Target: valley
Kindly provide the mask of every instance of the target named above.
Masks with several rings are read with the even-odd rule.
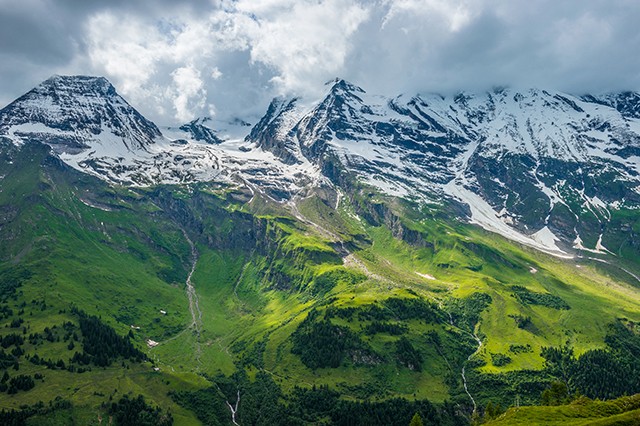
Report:
[[[135,406],[154,424],[318,424],[406,424],[419,412],[426,424],[463,425],[481,421],[522,421],[511,406],[538,406],[556,381],[568,386],[558,408],[577,395],[608,400],[640,392],[636,363],[640,341],[640,305],[636,160],[633,155],[610,158],[615,150],[636,146],[637,118],[607,105],[604,99],[574,101],[594,119],[608,116],[608,125],[579,128],[584,149],[556,165],[543,151],[569,145],[547,147],[537,135],[525,140],[497,104],[518,102],[516,94],[492,93],[488,108],[481,97],[437,101],[423,98],[384,100],[338,79],[322,102],[307,112],[275,106],[244,140],[169,139],[117,95],[104,79],[56,77],[0,112],[0,333],[6,384],[21,375],[30,377],[33,387],[0,394],[1,416],[23,416],[26,424],[96,423]],[[558,95],[535,91],[527,108],[541,108],[540,117],[564,111],[573,123],[557,131],[560,136],[586,117]],[[611,160],[596,173],[590,149]],[[524,142],[508,153],[504,134]],[[501,136],[496,141],[481,133],[480,123]],[[77,97],[92,108],[72,113]],[[614,134],[629,140],[606,139]]]

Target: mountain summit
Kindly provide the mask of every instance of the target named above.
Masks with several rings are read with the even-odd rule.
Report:
[[[122,152],[140,150],[145,150],[161,136],[159,129],[126,102],[116,91],[109,81],[102,77],[74,76],[53,76],[0,111],[0,134],[8,136],[17,141],[21,141],[36,138],[51,145],[57,153],[77,153],[84,150],[94,150],[98,152]]]
[[[575,96],[553,91],[534,89],[522,91],[504,88],[478,94],[464,93],[448,97],[432,94],[389,98],[373,95],[343,80],[336,80],[323,100],[305,113],[297,113],[297,120],[271,120],[278,128],[255,129],[250,138],[290,163],[294,152],[318,165],[338,185],[344,184],[344,176],[352,176],[384,193],[423,202],[441,202],[445,199],[454,199],[468,206],[471,220],[487,229],[532,246],[559,254],[572,247],[595,252],[604,252],[611,243],[605,243],[614,212],[640,206],[640,163],[637,155],[640,148],[640,120],[635,116],[640,104],[638,95],[630,92],[600,96]],[[292,116],[289,108],[278,113]]]

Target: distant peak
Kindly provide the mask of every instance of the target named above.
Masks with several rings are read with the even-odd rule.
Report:
[[[493,86],[490,91],[491,92],[495,94],[502,94],[506,93],[510,91],[510,87],[505,85],[495,85],[497,86]]]
[[[640,117],[640,93],[632,91],[619,91],[621,92],[616,92],[599,95],[584,95],[580,98],[584,101],[606,105],[614,108],[625,117],[639,119]]]
[[[99,82],[105,84],[111,84],[105,77],[101,76],[76,75],[64,75],[54,74],[44,82],[86,82],[90,83],[95,82]]]
[[[339,91],[354,92],[365,93],[365,90],[364,90],[358,86],[351,83],[343,79],[339,78],[334,79],[329,81],[325,83],[325,86],[331,86],[331,91],[334,92]]]
[[[113,149],[125,151],[145,149],[162,136],[156,125],[145,118],[122,98],[106,78],[80,75],[72,76],[54,75],[17,99],[0,111],[0,132],[10,132],[11,128],[20,129],[17,139],[24,141],[36,139],[56,147],[56,152],[77,153],[100,146],[111,138],[118,141]],[[32,131],[33,125],[41,130]],[[26,126],[28,130],[21,129]]]
[[[212,121],[210,117],[201,117],[193,120],[188,123],[183,125],[179,127],[179,129],[190,134],[193,139],[197,141],[202,141],[209,144],[218,144],[223,141],[217,136],[217,132],[205,123]]]
[[[206,122],[212,121],[211,117],[205,116],[203,117],[199,117],[192,120],[188,123],[184,124],[187,125],[205,125]]]

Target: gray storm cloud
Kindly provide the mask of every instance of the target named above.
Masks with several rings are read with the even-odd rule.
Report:
[[[640,2],[633,0],[604,1],[424,0],[307,0],[135,1],[105,1],[0,0],[0,101],[4,105],[52,74],[95,74],[107,76],[138,109],[160,123],[179,123],[205,114],[226,118],[261,114],[270,98],[277,95],[295,95],[310,98],[321,96],[324,82],[339,75],[371,91],[392,95],[401,93],[475,91],[497,86],[541,87],[577,93],[640,89],[640,32],[636,26],[640,13]]]

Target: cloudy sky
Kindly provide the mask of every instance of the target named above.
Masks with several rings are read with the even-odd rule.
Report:
[[[401,93],[475,91],[497,86],[542,87],[575,93],[598,92],[626,89],[640,90],[640,0],[232,0],[196,1],[168,0],[0,0],[0,105],[4,105],[53,74],[89,74],[106,76],[135,107],[160,124],[180,123],[204,115],[223,118],[260,114],[274,95],[296,95],[311,99],[322,95],[325,82],[339,75],[374,93],[393,95]]]

